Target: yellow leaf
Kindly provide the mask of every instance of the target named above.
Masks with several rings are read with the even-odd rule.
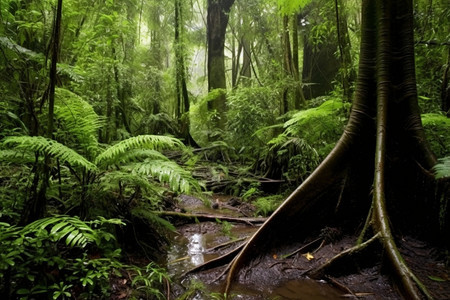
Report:
[[[314,259],[314,256],[308,252],[308,253],[302,255],[309,261],[311,260]]]

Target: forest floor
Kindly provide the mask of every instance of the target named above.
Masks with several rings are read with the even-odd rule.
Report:
[[[244,270],[232,287],[231,299],[304,299],[310,300],[351,298],[356,299],[403,299],[391,278],[389,270],[382,265],[381,249],[373,249],[357,259],[347,261],[337,269],[332,269],[320,280],[309,279],[307,272],[327,261],[343,250],[354,246],[358,236],[339,232],[337,228],[326,228],[321,231],[322,235],[313,234],[302,243],[287,246],[274,250],[262,257],[257,258],[250,267]],[[169,273],[174,279],[170,288],[170,299],[223,299],[222,293],[227,263],[222,263],[212,268],[194,272],[189,271],[221,256],[241,245],[255,232],[262,222],[233,222],[220,220],[224,217],[245,218],[254,214],[254,209],[250,204],[241,202],[237,198],[215,195],[213,201],[215,209],[205,206],[201,200],[188,196],[181,196],[179,206],[179,211],[194,214],[217,216],[217,220],[195,221],[181,218],[171,219],[177,226],[177,231],[168,250],[166,263]],[[415,274],[425,285],[435,299],[450,299],[450,270],[445,265],[442,251],[412,237],[405,236],[400,238],[398,247],[405,260]],[[324,232],[333,238],[323,239]]]

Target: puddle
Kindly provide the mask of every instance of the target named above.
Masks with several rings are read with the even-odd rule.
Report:
[[[240,224],[238,225],[234,224],[225,235],[222,230],[222,225],[212,222],[207,222],[198,224],[188,224],[177,229],[179,233],[173,237],[171,246],[167,253],[167,268],[171,276],[179,277],[187,271],[193,268],[217,257],[230,250],[237,245],[231,244],[228,248],[226,247],[220,250],[208,251],[214,247],[227,242],[231,240],[235,240],[252,235],[258,228]]]

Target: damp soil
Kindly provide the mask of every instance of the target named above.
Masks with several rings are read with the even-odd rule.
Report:
[[[382,264],[381,249],[375,249],[359,259],[346,262],[342,268],[328,272],[327,276],[318,280],[309,278],[305,275],[307,271],[325,262],[343,250],[355,246],[356,236],[342,234],[338,239],[324,243],[314,235],[302,243],[275,250],[254,260],[251,266],[241,272],[230,293],[232,299],[306,299],[310,300],[355,298],[362,299],[404,299],[390,277],[390,272]],[[170,299],[177,299],[189,291],[191,296],[187,299],[212,299],[211,293],[222,294],[225,276],[224,272],[227,264],[206,270],[186,274],[191,270],[238,247],[257,230],[258,226],[244,223],[217,222],[179,223],[166,257],[167,268],[173,279]],[[399,243],[399,249],[412,270],[427,287],[435,299],[450,299],[450,273],[444,262],[442,252],[421,241],[408,237],[402,237]],[[179,209],[192,213],[206,213],[221,216],[247,217],[254,212],[251,206],[226,196],[215,195],[211,201],[216,208],[205,206],[203,201],[192,197],[184,196],[180,198]],[[292,256],[286,256],[316,239],[310,246]],[[199,288],[197,283],[201,282],[204,288]]]

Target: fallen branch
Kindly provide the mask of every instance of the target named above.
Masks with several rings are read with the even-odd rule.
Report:
[[[253,223],[259,224],[263,223],[268,219],[259,217],[258,218],[238,217],[234,217],[218,215],[206,214],[199,214],[185,213],[170,211],[153,211],[153,213],[159,216],[173,217],[177,217],[187,219],[192,219],[202,221],[213,221],[218,220],[230,222],[246,223],[252,226],[255,224]]]

